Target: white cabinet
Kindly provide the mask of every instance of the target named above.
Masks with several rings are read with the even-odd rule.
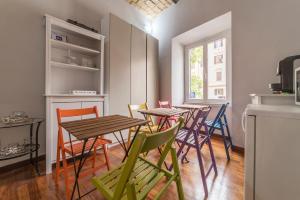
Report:
[[[46,128],[46,173],[51,173],[52,169],[52,164],[56,162],[57,147],[58,127],[56,108],[65,109],[75,109],[88,108],[92,107],[97,106],[99,117],[104,115],[104,97],[76,97],[78,98],[72,97],[49,97],[48,95],[47,102],[47,109],[46,114],[47,115]],[[96,115],[87,115],[85,116],[71,117],[65,118],[61,121],[70,121],[83,119],[90,118],[94,118]],[[69,141],[69,135],[64,129],[63,131],[64,141],[67,142]],[[72,139],[76,139],[73,136]]]
[[[300,175],[299,171],[300,167],[300,155],[299,157],[300,147],[299,143],[300,139],[300,107],[294,106],[272,105],[248,105],[246,112],[246,142],[245,151],[245,200],[292,200],[299,199],[300,193],[299,189],[300,183]]]
[[[52,164],[56,159],[57,138],[58,130],[56,111],[57,108],[66,109],[76,109],[97,106],[100,116],[104,115],[104,98],[108,98],[104,93],[104,48],[105,36],[85,29],[69,23],[64,20],[48,15],[45,15],[46,28],[45,70],[45,85],[46,107],[46,173],[51,173],[52,169]],[[96,91],[97,95],[73,95],[72,90]],[[66,39],[63,41],[59,41],[51,35],[59,35]],[[65,142],[69,140],[68,134],[64,132],[64,136]],[[80,117],[71,117],[66,120],[71,120],[82,119]],[[90,118],[96,116],[89,115],[82,118]],[[109,107],[105,104],[105,108]],[[107,108],[105,112],[107,115]]]

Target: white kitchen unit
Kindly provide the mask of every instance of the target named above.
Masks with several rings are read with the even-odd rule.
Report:
[[[243,126],[245,130],[246,137],[245,150],[245,200],[293,200],[300,199],[300,158],[299,154],[300,150],[300,107],[293,105],[259,105],[249,104],[246,109],[243,116]]]
[[[76,109],[97,106],[100,117],[107,113],[107,100],[108,96],[104,94],[104,36],[100,34],[84,29],[52,16],[46,15],[46,42],[45,75],[46,118],[46,173],[51,173],[52,169],[52,165],[56,160],[56,153],[58,128],[56,112],[56,108],[65,109]],[[83,95],[73,92],[78,91],[95,91],[93,92],[87,92]],[[69,135],[64,131],[64,137],[65,141],[69,141]],[[76,120],[81,119],[81,117],[71,117],[66,120]],[[96,117],[95,116],[85,116],[82,118]]]
[[[48,105],[46,113],[47,118],[46,133],[46,155],[47,173],[51,173],[51,165],[56,162],[57,139],[58,133],[58,129],[56,109],[58,108],[63,109],[77,109],[97,106],[100,117],[104,115],[104,97],[74,97],[49,96],[47,96],[47,105]],[[69,117],[63,121],[70,121],[96,117],[93,115],[88,115],[81,117]],[[63,130],[64,137],[64,141],[69,141],[69,137],[68,133]]]

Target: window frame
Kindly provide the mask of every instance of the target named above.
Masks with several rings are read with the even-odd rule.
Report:
[[[218,104],[229,102],[231,105],[232,91],[232,75],[231,40],[231,30],[227,30],[220,33],[205,38],[201,40],[185,46],[184,51],[184,89],[185,103],[197,103]],[[226,94],[226,99],[208,99],[208,79],[207,81],[208,62],[207,47],[209,43],[222,38],[226,38]],[[203,71],[204,76],[203,85],[204,85],[203,92],[203,99],[195,99],[189,97],[189,86],[190,82],[189,77],[190,77],[189,62],[189,50],[199,46],[203,46],[203,64],[204,68]]]

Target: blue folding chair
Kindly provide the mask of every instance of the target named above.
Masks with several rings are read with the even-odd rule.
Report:
[[[232,146],[232,141],[229,129],[228,122],[226,116],[226,110],[229,103],[227,103],[222,105],[214,120],[206,120],[206,123],[209,128],[209,134],[210,136],[215,132],[213,131],[217,130],[221,131],[221,133],[223,140],[227,158],[227,160],[230,160],[230,158],[229,150]],[[226,128],[227,135],[225,134],[225,130]]]

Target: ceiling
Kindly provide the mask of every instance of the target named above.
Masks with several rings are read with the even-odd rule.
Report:
[[[134,6],[140,10],[146,15],[150,18],[154,18],[156,17],[173,4],[178,2],[180,0],[127,0],[129,4],[130,4]]]

